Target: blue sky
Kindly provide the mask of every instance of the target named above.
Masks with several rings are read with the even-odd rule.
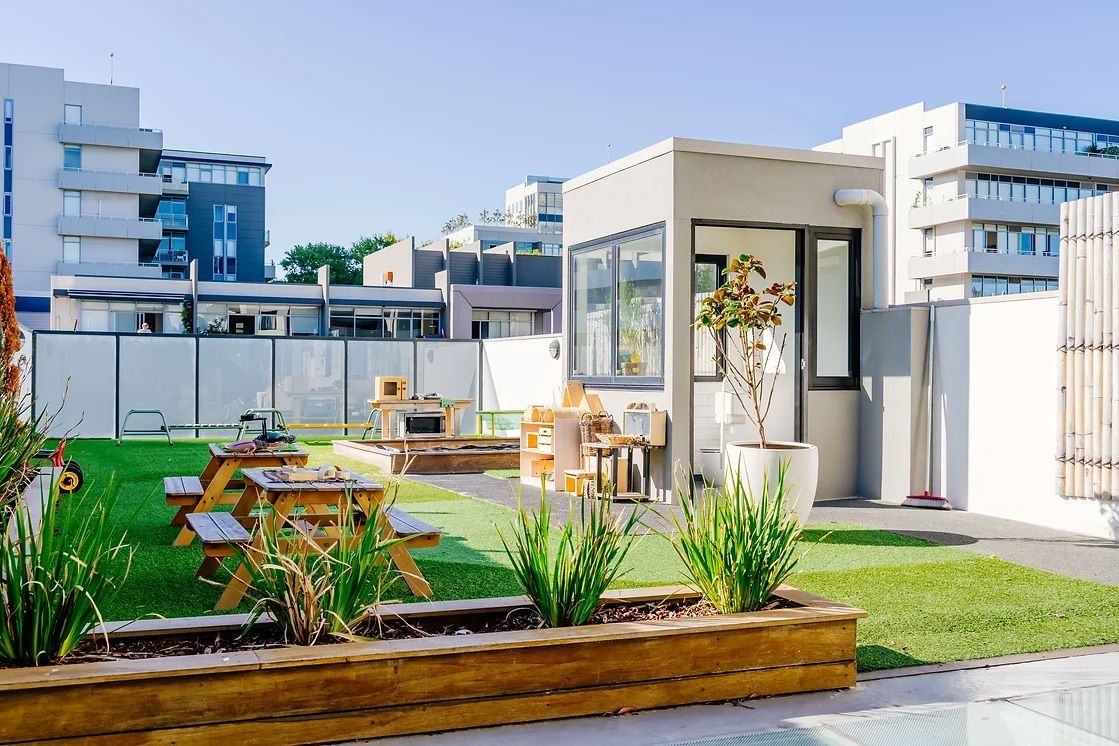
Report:
[[[319,240],[347,243],[364,233],[386,231],[433,239],[447,217],[502,205],[504,189],[530,173],[573,176],[671,135],[804,147],[834,138],[843,124],[921,100],[933,106],[956,100],[998,104],[1001,83],[1006,83],[1011,106],[1119,119],[1119,104],[1109,62],[1117,24],[1045,3],[891,2],[550,2],[343,2],[339,0],[154,3],[3,0],[0,12],[0,61],[65,68],[69,79],[107,83],[109,51],[116,54],[116,83],[141,87],[142,124],[164,129],[166,147],[263,154],[275,165],[268,179],[273,258],[291,244]],[[1059,33],[1071,23],[1076,34]]]

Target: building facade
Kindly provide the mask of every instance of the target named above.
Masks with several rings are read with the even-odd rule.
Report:
[[[163,191],[157,214],[163,224],[163,236],[157,254],[149,260],[159,263],[164,276],[182,278],[191,259],[199,260],[200,280],[261,282],[274,278],[274,268],[265,265],[265,249],[269,243],[265,220],[265,177],[271,166],[263,157],[174,150],[164,150],[158,167]]]
[[[890,206],[891,304],[1055,290],[1057,286],[1059,246],[1059,206],[1063,202],[1119,190],[1119,121],[996,107],[958,102],[931,109],[919,103],[844,127],[841,139],[818,146],[817,150],[882,157],[885,164],[885,197]]]

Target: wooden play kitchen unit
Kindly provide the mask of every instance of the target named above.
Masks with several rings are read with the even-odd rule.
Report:
[[[172,545],[176,546],[189,546],[193,540],[195,533],[186,522],[187,515],[194,513],[209,513],[219,503],[231,503],[237,500],[236,496],[226,494],[226,489],[240,490],[243,486],[242,480],[233,480],[233,475],[240,469],[251,467],[299,467],[307,465],[309,452],[295,446],[288,445],[247,453],[230,451],[224,444],[212,444],[208,447],[212,457],[200,476],[165,477],[164,482],[165,498],[168,505],[179,509],[170,522],[183,527]]]
[[[444,399],[437,397],[428,398],[393,400],[367,399],[371,410],[379,411],[382,418],[382,438],[396,438],[399,426],[399,418],[419,412],[443,413],[443,427],[441,432],[433,432],[413,433],[425,437],[440,436],[448,438],[457,437],[462,411],[470,407],[474,402],[469,399]]]
[[[263,522],[272,530],[278,530],[298,506],[303,509],[298,522],[310,525],[314,542],[324,548],[347,537],[341,537],[340,517],[353,508],[360,512],[360,520],[354,522],[359,532],[369,520],[384,521],[384,538],[411,537],[408,541],[394,546],[387,551],[412,592],[417,595],[431,596],[431,588],[409,553],[409,548],[436,546],[441,538],[439,530],[397,509],[383,510],[384,487],[348,470],[339,470],[340,477],[328,479],[320,476],[316,470],[247,468],[243,470],[245,489],[230,513],[189,514],[187,522],[202,538],[205,556],[198,573],[200,577],[212,577],[223,558],[231,556],[242,558],[215,608],[220,611],[234,608],[243,597],[252,578],[252,563],[244,557],[249,552],[259,553],[264,547]],[[308,551],[304,541],[280,541],[281,551]],[[270,507],[258,519],[249,514],[258,504]]]

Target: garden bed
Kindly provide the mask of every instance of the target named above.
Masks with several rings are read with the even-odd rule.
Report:
[[[776,594],[781,607],[747,614],[692,616],[592,624],[581,627],[426,636],[380,641],[218,652],[0,671],[0,742],[78,738],[133,742],[209,743],[222,737],[278,743],[308,743],[420,733],[583,715],[847,687],[855,683],[855,627],[863,611],[785,587]],[[451,628],[459,621],[492,617],[525,606],[522,598],[388,605],[386,610],[422,629]],[[228,632],[239,619],[223,618],[182,623],[160,620],[120,626],[111,636],[136,640]],[[698,599],[676,587],[614,591],[603,599],[616,607]]]

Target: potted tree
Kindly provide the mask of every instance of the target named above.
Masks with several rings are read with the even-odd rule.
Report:
[[[784,504],[802,525],[807,520],[815,495],[818,473],[818,450],[811,444],[770,440],[766,438],[765,422],[773,402],[778,378],[783,373],[781,363],[788,336],[782,329],[781,307],[794,305],[796,282],[774,283],[760,290],[750,284],[753,276],[765,282],[766,275],[763,263],[753,255],[743,254],[730,262],[722,285],[711,295],[703,299],[695,324],[712,334],[724,380],[757,432],[757,440],[726,443],[723,454],[724,482],[741,481],[755,492],[764,491],[765,482],[775,482],[783,463],[787,464],[785,478],[788,491]]]

